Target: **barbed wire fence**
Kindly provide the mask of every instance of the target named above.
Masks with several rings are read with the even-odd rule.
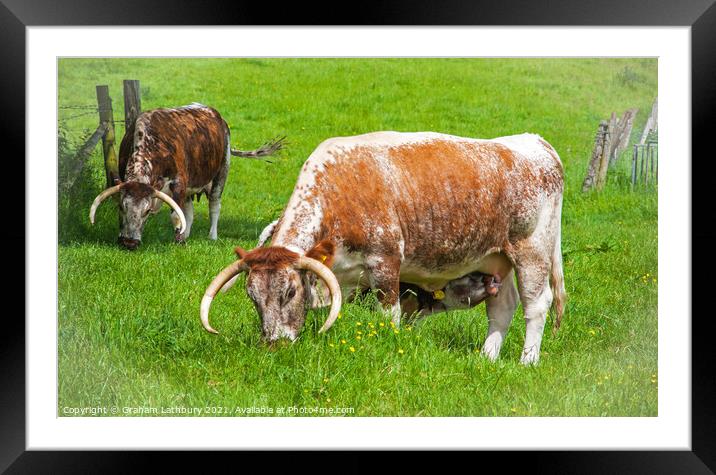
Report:
[[[97,104],[66,104],[58,107],[58,128],[63,132],[59,135],[66,139],[67,132],[73,130],[72,121],[96,114],[100,120],[94,132],[84,129],[84,135],[88,136],[69,161],[68,174],[63,184],[66,191],[72,188],[85,167],[86,162],[92,152],[101,140],[105,172],[106,186],[112,185],[115,179],[119,178],[117,155],[115,151],[115,128],[119,127],[125,130],[133,123],[141,112],[140,84],[138,80],[123,80],[124,118],[115,117],[108,85],[96,85]]]

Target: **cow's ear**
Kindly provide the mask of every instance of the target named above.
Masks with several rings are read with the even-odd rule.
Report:
[[[249,252],[245,250],[239,246],[236,246],[234,250],[238,258],[243,259],[248,253]]]
[[[332,267],[335,250],[335,245],[329,240],[323,240],[306,253],[306,256],[317,260],[325,265],[330,268]]]

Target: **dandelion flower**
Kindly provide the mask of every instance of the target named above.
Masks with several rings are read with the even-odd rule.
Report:
[[[352,346],[348,349],[352,352],[355,352],[356,351],[354,347]]]
[[[355,338],[358,340],[361,340],[362,337],[359,335]]]
[[[323,379],[324,384],[325,383],[329,382],[329,377],[328,379],[327,377]]]
[[[345,339],[341,339],[341,343],[344,344],[346,344],[346,340]]]
[[[400,333],[399,332],[399,330],[395,329],[394,332],[396,334]]]
[[[385,326],[383,322],[380,322],[379,325],[380,327],[384,327]]]
[[[404,354],[404,350],[402,349],[398,349],[398,353],[400,354]]]
[[[356,326],[361,326],[362,324],[362,322],[356,322]]]

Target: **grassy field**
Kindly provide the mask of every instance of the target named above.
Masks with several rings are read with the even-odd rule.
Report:
[[[77,187],[60,194],[58,288],[59,415],[67,407],[220,407],[229,409],[251,407],[353,408],[353,416],[657,416],[657,193],[653,190],[629,191],[627,157],[622,160],[603,191],[582,195],[581,186],[599,120],[632,107],[639,107],[632,138],[639,136],[657,92],[657,63],[650,59],[193,59],[68,59],[59,61],[59,117],[67,139],[60,148],[72,150],[87,129],[96,128],[97,114],[76,107],[95,104],[95,84],[109,84],[117,118],[122,119],[121,79],[141,79],[143,109],[199,102],[218,108],[231,127],[234,148],[250,149],[277,135],[288,135],[288,149],[272,164],[234,158],[224,195],[218,242],[208,240],[208,207],[205,199],[196,207],[193,231],[186,246],[174,245],[167,207],[147,223],[141,249],[130,253],[117,248],[117,209],[110,203],[99,208],[96,226],[90,226],[86,212],[104,182],[99,146]],[[325,336],[316,334],[327,312],[311,312],[298,342],[272,351],[260,344],[259,319],[241,284],[212,304],[212,324],[222,332],[218,337],[204,331],[199,320],[199,304],[205,288],[218,271],[234,259],[233,246],[253,248],[263,227],[278,216],[289,197],[303,161],[324,138],[378,130],[431,131],[484,138],[527,132],[539,133],[558,150],[566,170],[562,239],[568,306],[561,330],[554,336],[545,331],[540,365],[527,368],[518,363],[524,337],[524,320],[519,309],[497,362],[489,363],[478,354],[487,329],[484,307],[432,316],[416,326],[393,332],[387,319],[370,310],[368,303],[344,305],[342,317]]]

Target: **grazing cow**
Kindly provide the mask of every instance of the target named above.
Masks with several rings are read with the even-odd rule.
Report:
[[[451,281],[476,272],[498,277],[502,286],[498,294],[486,299],[489,326],[482,353],[491,359],[496,359],[519,300],[523,305],[526,322],[526,335],[521,360],[525,364],[537,363],[548,309],[553,303],[556,311],[555,328],[560,324],[565,299],[560,242],[563,171],[561,162],[553,147],[536,134],[526,134],[482,140],[428,132],[418,133],[379,132],[352,137],[333,138],[321,143],[304,164],[291,197],[274,230],[270,246],[247,251],[237,249],[240,259],[221,271],[207,288],[200,308],[203,327],[215,333],[208,320],[211,301],[222,286],[239,272],[248,271],[245,287],[261,318],[264,338],[270,341],[283,337],[296,338],[305,321],[306,311],[317,296],[314,273],[325,282],[331,296],[331,311],[320,332],[327,330],[335,322],[342,302],[341,289],[372,288],[378,292],[380,302],[398,326],[401,314],[399,295],[400,282],[414,284],[429,292],[442,289]]]
[[[230,147],[230,132],[227,124],[215,109],[196,103],[187,106],[169,109],[156,109],[142,113],[127,130],[119,148],[119,177],[115,177],[115,185],[101,192],[94,201],[90,211],[90,220],[93,224],[96,208],[108,197],[119,192],[120,229],[118,243],[128,249],[136,249],[141,241],[143,228],[148,216],[159,212],[162,200],[172,207],[171,219],[175,229],[175,240],[182,243],[189,236],[193,220],[193,208],[192,197],[199,199],[202,193],[207,195],[209,202],[210,226],[209,235],[211,239],[217,239],[217,227],[221,203],[221,197],[228,173],[231,155],[254,157],[269,155],[280,148],[280,141],[269,144],[263,149],[250,152],[232,151]]]

